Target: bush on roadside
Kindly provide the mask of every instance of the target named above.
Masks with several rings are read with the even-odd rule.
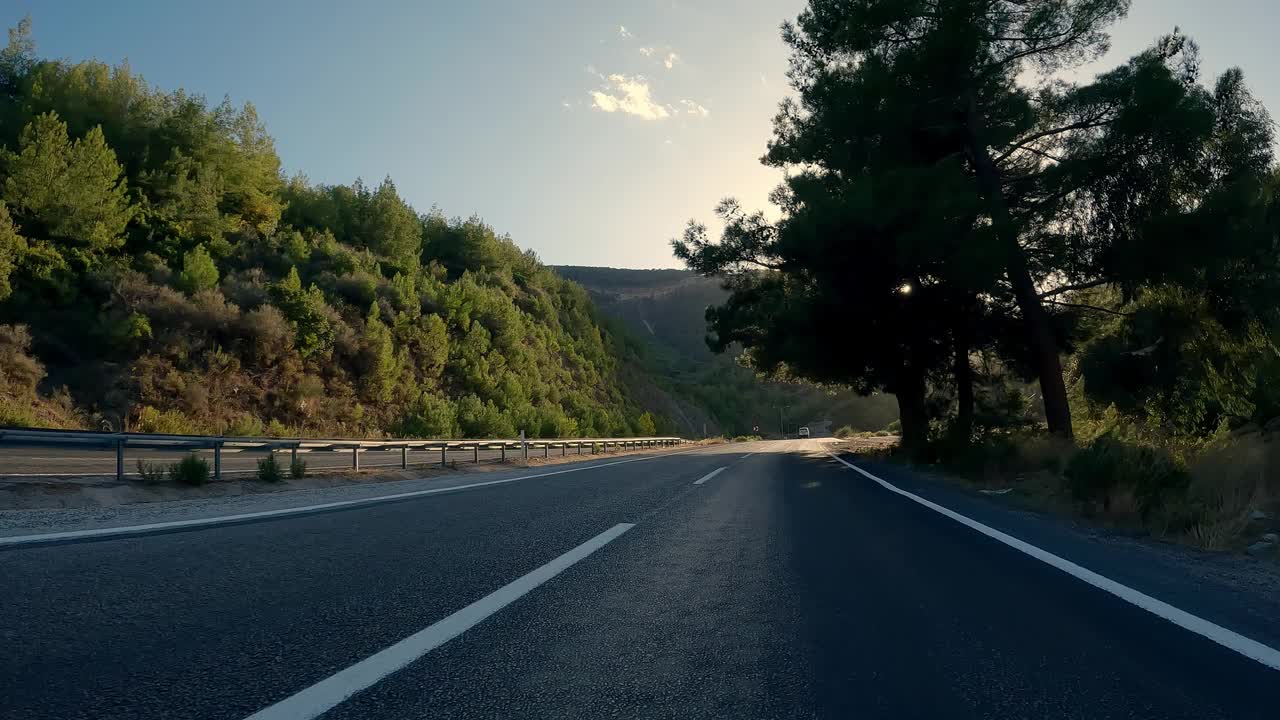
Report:
[[[260,481],[270,483],[277,483],[283,481],[283,473],[282,469],[277,461],[274,453],[270,453],[264,458],[258,461],[257,466],[257,476]]]
[[[1104,512],[1116,515],[1133,515],[1145,519],[1164,504],[1185,493],[1190,478],[1182,464],[1162,448],[1125,442],[1105,434],[1075,453],[1067,463],[1064,473],[1068,489],[1076,500],[1085,503],[1100,503]]]
[[[191,486],[198,486],[206,484],[210,477],[210,470],[208,461],[197,455],[191,454],[169,467],[169,474],[172,480],[180,484]]]
[[[885,427],[885,430],[890,434],[895,434],[901,432],[901,420],[894,420]]]
[[[858,433],[850,426],[846,425],[839,428],[835,431],[834,436],[840,439],[846,439],[854,436]]]
[[[1205,451],[1190,464],[1188,471],[1190,477],[1185,494],[1166,504],[1157,517],[1158,531],[1165,535],[1184,539],[1206,549],[1222,550],[1241,545],[1258,510],[1273,516],[1280,507],[1280,481],[1275,472],[1280,460],[1280,443],[1256,433],[1239,436]]]
[[[306,475],[307,465],[305,461],[299,459],[297,460],[293,460],[290,465],[290,474],[293,479],[303,479]]]
[[[138,458],[136,462],[137,471],[142,481],[146,484],[157,484],[165,481],[167,473],[167,469],[163,466],[157,463],[146,462],[142,458]]]

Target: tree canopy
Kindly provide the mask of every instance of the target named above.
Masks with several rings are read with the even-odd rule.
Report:
[[[1125,0],[814,0],[782,34],[792,49],[791,74],[796,97],[783,102],[764,163],[788,170],[788,180],[771,196],[783,213],[776,223],[726,200],[716,211],[725,229],[718,240],[694,221],[674,248],[692,269],[723,278],[733,295],[708,313],[713,346],[743,343],[759,367],[898,395],[906,444],[923,444],[938,413],[929,396],[951,387],[956,408],[953,427],[967,437],[973,423],[973,353],[991,352],[1013,371],[1037,379],[1049,431],[1072,435],[1069,382],[1060,358],[1098,328],[1082,321],[1090,312],[1130,318],[1130,309],[1092,305],[1082,293],[1111,288],[1120,306],[1172,287],[1210,299],[1195,314],[1218,313],[1226,332],[1257,332],[1257,291],[1276,276],[1274,224],[1266,221],[1274,179],[1271,118],[1249,93],[1239,70],[1225,72],[1210,89],[1200,84],[1197,46],[1178,32],[1091,82],[1068,82],[1060,74],[1100,55],[1107,47],[1106,29],[1129,9]]]

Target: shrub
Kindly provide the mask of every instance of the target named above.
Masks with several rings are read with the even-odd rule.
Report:
[[[242,332],[251,340],[255,356],[259,362],[269,365],[274,364],[291,352],[294,338],[294,330],[277,307],[269,305],[263,305],[245,314],[240,322]]]
[[[275,483],[283,481],[283,472],[276,460],[274,452],[273,452],[257,462],[257,473],[259,481],[270,483]]]
[[[222,281],[221,286],[224,295],[232,302],[244,309],[255,308],[267,303],[270,298],[268,288],[268,278],[262,268],[255,267],[235,273]]]
[[[1163,508],[1158,517],[1159,531],[1175,535],[1182,534],[1199,546],[1215,550],[1226,549],[1239,540],[1250,524],[1256,510],[1276,510],[1275,502],[1280,498],[1280,483],[1275,472],[1280,456],[1280,445],[1256,434],[1239,437],[1204,453],[1189,468],[1190,479],[1185,496]]]
[[[31,407],[23,404],[0,398],[0,427],[36,427],[38,422]]]
[[[192,421],[179,411],[175,410],[162,411],[150,406],[143,406],[138,410],[132,429],[137,432],[161,434],[197,434],[198,430]]]
[[[44,366],[31,355],[32,338],[27,325],[0,325],[0,389],[15,394],[34,394],[38,383],[45,375]]]
[[[147,484],[157,484],[163,482],[166,476],[166,468],[156,463],[147,462],[139,457],[136,462],[137,471],[143,482]]]
[[[424,391],[406,410],[396,428],[397,434],[407,437],[420,438],[449,438],[457,435],[457,412],[453,403],[446,398]]]
[[[305,461],[298,459],[292,461],[290,465],[290,474],[293,479],[303,479],[306,475],[307,465]]]
[[[901,420],[894,420],[886,426],[885,430],[890,434],[895,434],[901,432]]]
[[[169,473],[172,480],[183,485],[198,486],[206,484],[210,477],[210,470],[208,461],[198,455],[190,454],[177,463],[170,466]]]
[[[846,439],[854,436],[857,432],[850,426],[846,425],[839,428],[834,433],[835,437],[842,439]]]
[[[225,431],[225,435],[236,437],[259,437],[263,435],[265,431],[265,427],[262,421],[255,416],[245,413],[235,418],[227,427]]]
[[[206,289],[194,293],[191,297],[183,320],[196,330],[208,333],[229,333],[239,321],[240,312],[237,306],[228,302],[224,296],[216,289]]]
[[[1103,509],[1110,511],[1113,500],[1119,498],[1126,500],[1131,491],[1136,512],[1145,518],[1169,496],[1185,491],[1189,477],[1182,465],[1163,449],[1123,442],[1108,435],[1099,438],[1073,455],[1067,464],[1065,471],[1068,487],[1075,499],[1085,502],[1101,501]]]
[[[203,245],[194,248],[184,254],[182,263],[183,268],[179,275],[179,283],[183,289],[191,293],[214,288],[218,284],[219,275],[215,263]]]

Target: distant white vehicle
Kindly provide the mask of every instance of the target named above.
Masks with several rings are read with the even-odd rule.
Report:
[[[810,431],[808,427],[800,427],[798,431],[798,438],[810,438]]]

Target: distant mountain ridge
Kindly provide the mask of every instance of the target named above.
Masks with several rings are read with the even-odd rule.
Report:
[[[728,294],[715,279],[706,278],[685,270],[661,269],[647,270],[555,265],[554,271],[586,288],[594,304],[605,317],[621,325],[621,332],[637,345],[635,359],[657,386],[687,409],[684,414],[704,412],[709,418],[709,431],[730,434],[778,434],[783,423],[791,434],[801,424],[831,420],[834,427],[849,425],[857,429],[880,429],[896,418],[896,404],[891,396],[860,397],[847,391],[834,392],[807,384],[770,382],[759,379],[730,354],[716,355],[706,346],[705,308],[722,303]],[[681,413],[667,410],[666,414],[679,423]]]

